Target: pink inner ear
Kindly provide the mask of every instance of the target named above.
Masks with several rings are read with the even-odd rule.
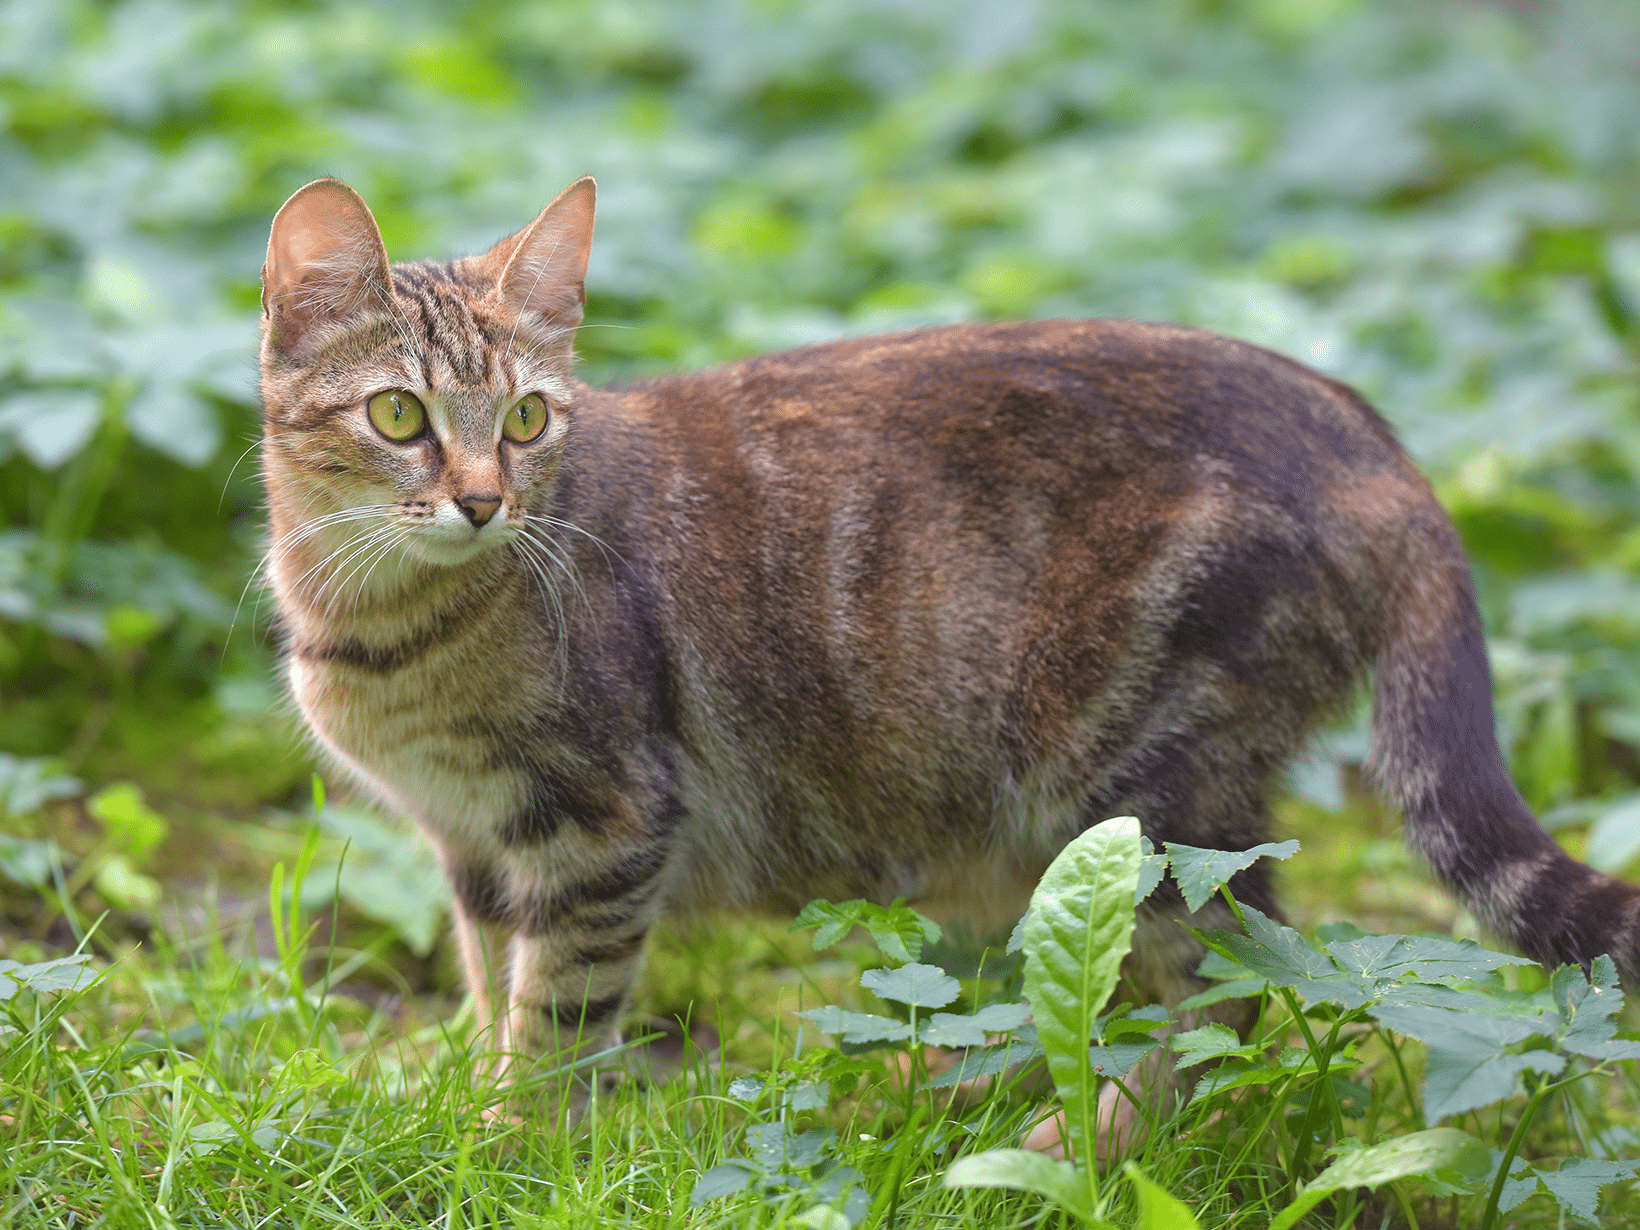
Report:
[[[391,294],[385,249],[373,218],[360,196],[340,181],[324,180],[309,185],[290,198],[274,220],[264,274],[264,301],[278,348],[289,351],[300,349],[316,326],[342,319],[366,304]]]
[[[582,318],[584,303],[584,278],[590,250],[595,205],[593,181],[584,179],[568,187],[521,235],[503,241],[491,250],[491,258],[511,247],[512,251],[498,280],[497,294],[512,312],[558,328],[573,328]]]

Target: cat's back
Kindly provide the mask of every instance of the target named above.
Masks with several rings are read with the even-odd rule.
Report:
[[[613,394],[647,419],[683,464],[706,467],[722,476],[739,469],[788,479],[795,488],[836,473],[886,473],[947,483],[971,479],[992,487],[1060,482],[1076,472],[1172,471],[1184,486],[1213,468],[1295,504],[1317,499],[1317,482],[1386,469],[1407,475],[1412,469],[1380,417],[1352,390],[1271,351],[1201,330],[1118,319],[948,326],[832,342],[752,358],[693,375],[652,382]]]

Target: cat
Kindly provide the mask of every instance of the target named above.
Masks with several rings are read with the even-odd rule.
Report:
[[[262,365],[270,555],[290,688],[316,740],[367,790],[428,833],[454,889],[456,935],[479,1022],[503,1057],[573,1036],[611,1041],[655,919],[714,907],[794,909],[813,897],[907,899],[926,912],[1006,927],[1062,845],[1094,822],[1132,813],[1152,840],[1240,850],[1266,839],[1279,771],[1375,670],[1372,775],[1404,814],[1408,841],[1489,928],[1542,962],[1584,962],[1609,951],[1628,976],[1640,969],[1640,891],[1573,861],[1542,831],[1513,785],[1496,742],[1485,641],[1462,546],[1430,489],[1377,414],[1352,390],[1272,352],[1197,330],[1114,320],[964,325],[835,342],[624,388],[587,388],[572,373],[594,212],[592,179],[571,184],[528,227],[474,258],[393,266],[363,198],[334,178],[306,185],[275,216],[264,271]],[[1143,905],[1125,975],[1140,994],[1172,1004],[1201,987],[1181,896],[1170,880]],[[1239,900],[1276,915],[1267,872],[1257,863],[1232,882]],[[1228,924],[1210,904],[1197,921]]]

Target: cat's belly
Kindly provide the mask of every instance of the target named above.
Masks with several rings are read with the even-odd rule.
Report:
[[[900,797],[907,810],[877,808],[857,797],[855,807],[839,806],[838,782],[777,777],[754,765],[744,749],[720,745],[713,761],[686,760],[682,773],[687,820],[672,862],[670,902],[677,911],[723,908],[792,913],[816,897],[836,901],[861,897],[883,903],[902,898],[936,919],[965,921],[982,938],[1011,925],[1022,914],[1043,871],[1078,828],[1075,801],[1040,781],[1001,782],[981,799],[953,807],[948,796]]]

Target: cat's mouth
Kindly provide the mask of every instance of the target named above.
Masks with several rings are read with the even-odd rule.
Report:
[[[404,543],[408,552],[426,563],[443,566],[460,565],[499,548],[512,538],[514,532],[505,503],[498,497],[480,502],[476,514],[471,508],[453,501],[436,509],[430,516],[425,513],[410,518],[411,531]]]

